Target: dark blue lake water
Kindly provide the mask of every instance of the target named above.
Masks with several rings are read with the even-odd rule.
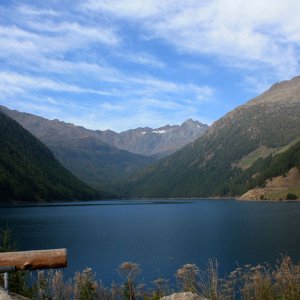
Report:
[[[140,264],[143,270],[141,277],[146,283],[160,277],[174,279],[174,274],[179,267],[186,263],[194,263],[205,270],[208,259],[215,258],[219,261],[220,273],[231,272],[237,265],[262,263],[266,261],[274,264],[281,254],[289,254],[296,262],[300,260],[300,203],[241,202],[232,200],[202,200],[178,201],[108,201],[46,206],[5,208],[0,208],[0,226],[10,225],[20,250],[67,248],[69,265],[65,272],[67,277],[72,277],[75,271],[90,267],[96,272],[96,276],[106,284],[120,280],[117,271],[118,265],[125,261],[131,261]]]

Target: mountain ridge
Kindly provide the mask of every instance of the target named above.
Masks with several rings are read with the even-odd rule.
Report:
[[[9,110],[8,108],[1,106],[0,110],[15,120],[27,130],[48,146],[55,156],[62,164],[66,168],[84,182],[98,189],[102,189],[113,193],[111,187],[111,183],[125,178],[141,168],[152,162],[152,158],[146,157],[128,152],[109,145],[102,141],[98,136],[97,132],[87,129],[83,127],[57,120],[49,120],[45,118],[26,113],[19,112],[15,110]]]
[[[56,119],[52,120],[26,113],[24,113],[1,106],[0,110],[15,120],[36,137],[48,146],[54,154],[57,159],[69,170],[84,182],[96,188],[107,190],[113,193],[116,185],[121,181],[125,180],[130,176],[161,157],[177,150],[178,145],[175,149],[169,147],[163,148],[164,151],[155,156],[151,155],[147,156],[130,152],[103,141],[103,134],[119,138],[118,134],[110,130],[106,131],[92,130]],[[175,131],[175,136],[179,131],[182,137],[180,147],[182,143],[186,143],[198,133],[189,127],[200,127],[199,132],[206,129],[207,125],[203,125],[196,121],[188,120],[181,125],[172,126],[168,125],[160,128],[152,129],[147,127],[135,129],[123,132],[122,142],[126,144],[124,141],[131,135],[131,140],[134,140],[134,136],[139,135],[143,137],[149,134],[153,137],[160,139],[162,145],[165,145],[161,138],[162,135]],[[149,143],[156,144],[152,140],[144,144],[145,148],[149,147]],[[185,131],[189,134],[188,138],[184,139]],[[147,130],[148,134],[142,134]]]
[[[99,134],[102,140],[107,143],[120,149],[126,150],[130,152],[147,156],[152,156],[163,157],[172,154],[202,135],[208,129],[208,125],[189,119],[178,125],[166,125],[158,128],[142,127],[128,130],[118,133],[110,130],[104,131],[98,131]]]
[[[272,148],[285,146],[300,135],[300,77],[296,77],[290,81],[274,86],[261,95],[236,108],[210,126],[204,135],[175,153],[151,166],[133,178],[127,188],[127,193],[131,196],[154,197],[196,197],[219,196],[235,196],[239,194],[235,187],[230,185],[230,180],[243,171],[234,166],[244,157],[262,145]],[[286,90],[291,86],[291,90]],[[276,101],[272,101],[275,96]]]

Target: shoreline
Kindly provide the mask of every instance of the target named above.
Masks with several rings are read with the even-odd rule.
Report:
[[[7,208],[28,207],[26,208],[33,207],[38,207],[69,206],[92,206],[96,204],[101,205],[101,202],[111,202],[115,202],[124,203],[132,201],[139,202],[146,201],[150,201],[154,203],[162,201],[168,202],[175,201],[182,201],[182,203],[190,201],[218,201],[223,200],[227,201],[250,202],[264,202],[299,203],[300,199],[293,200],[281,199],[269,199],[265,200],[261,199],[245,199],[237,197],[223,197],[221,198],[211,197],[203,198],[205,197],[198,198],[194,197],[192,198],[139,198],[101,199],[97,200],[77,201],[67,201],[33,202],[24,202],[2,203],[0,204],[0,208]]]
[[[236,201],[240,201],[243,202],[241,201],[250,202],[293,202],[291,203],[296,202],[300,202],[300,199],[291,200],[283,199],[264,199],[266,200],[260,199],[247,199],[235,198]]]

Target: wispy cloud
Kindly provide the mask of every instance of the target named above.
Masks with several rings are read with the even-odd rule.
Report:
[[[300,45],[300,19],[298,15],[300,4],[297,0],[252,1],[232,0],[142,0],[138,1],[126,0],[49,1],[32,3],[21,0],[0,4],[0,81],[1,103],[39,113],[44,116],[57,117],[92,128],[109,128],[119,130],[140,126],[158,127],[167,123],[179,123],[190,117],[211,121],[226,112],[224,103],[233,95],[238,98],[240,93],[245,97],[260,92],[275,81],[288,78],[299,73]],[[240,91],[234,94],[227,85],[227,76],[234,78],[232,85]],[[226,89],[225,94],[219,94],[220,89]]]
[[[156,57],[150,54],[141,52],[133,52],[129,53],[123,52],[121,53],[117,53],[116,56],[120,57],[127,61],[142,65],[158,68],[161,68],[165,67],[165,63]]]
[[[187,0],[183,1],[177,0],[172,1],[146,0],[137,2],[128,0],[104,1],[88,0],[84,6],[89,10],[107,12],[119,18],[126,18],[137,21],[149,31],[152,36],[161,37],[173,44],[181,51],[218,56],[220,60],[230,65],[245,68],[255,65],[255,69],[266,67],[272,68],[279,77],[289,77],[299,72],[299,59],[298,48],[300,44],[299,34],[300,30],[300,21],[297,13],[300,8],[300,4],[298,0],[279,1],[265,1],[255,0],[246,2],[242,0],[231,1],[227,0],[197,1]]]
[[[34,16],[58,16],[60,15],[59,12],[52,9],[42,9],[31,6],[24,4],[22,6],[22,4],[17,7],[17,11],[21,14],[27,16],[33,15]]]
[[[89,93],[101,95],[110,95],[110,93],[105,91],[91,89],[85,88],[78,86],[64,83],[56,81],[41,77],[34,76],[30,76],[22,75],[18,73],[6,72],[0,72],[0,90],[2,94],[10,94],[14,95],[21,94],[25,94],[32,90],[46,90],[62,92],[75,93]]]

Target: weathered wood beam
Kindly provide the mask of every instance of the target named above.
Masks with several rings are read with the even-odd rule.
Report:
[[[34,270],[38,269],[59,268],[63,268],[67,266],[67,249],[54,249],[52,250],[38,250],[30,251],[12,252],[8,252],[0,253],[0,267],[14,266],[16,270]]]

